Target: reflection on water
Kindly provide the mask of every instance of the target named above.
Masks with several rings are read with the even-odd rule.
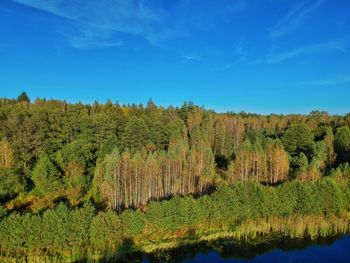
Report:
[[[205,244],[200,244],[182,247],[168,251],[159,251],[153,254],[145,256],[139,255],[131,259],[136,262],[193,262],[197,263],[202,262],[283,262],[287,263],[292,262],[350,262],[350,235],[341,237],[324,239],[315,241],[307,240],[287,240],[275,239],[261,243],[262,240],[256,242],[261,244],[243,243],[238,243],[231,240],[219,240]]]

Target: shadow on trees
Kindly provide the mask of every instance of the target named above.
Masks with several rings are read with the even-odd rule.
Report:
[[[143,256],[141,252],[133,252],[136,250],[135,245],[132,239],[130,238],[124,238],[121,244],[116,251],[109,251],[104,255],[96,261],[93,262],[100,262],[98,263],[107,262],[114,262],[118,263],[135,262],[141,262]]]
[[[229,161],[224,155],[217,154],[216,156],[215,154],[215,162],[217,167],[223,170],[227,170],[228,169]]]
[[[3,194],[2,196],[0,193],[0,204],[4,204],[9,201],[16,197],[18,195]]]

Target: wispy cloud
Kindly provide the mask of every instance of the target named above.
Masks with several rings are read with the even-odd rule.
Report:
[[[269,39],[276,39],[281,37],[295,30],[302,25],[309,16],[322,4],[323,0],[306,0],[292,8],[274,27],[269,30]]]
[[[91,0],[87,1],[81,0],[12,0],[15,2],[47,12],[67,20],[74,29],[63,32],[72,46],[79,48],[88,48],[112,46],[120,45],[120,41],[112,40],[112,36],[118,33],[126,33],[137,36],[141,36],[151,42],[156,41],[169,35],[174,33],[171,26],[165,26],[172,21],[162,9],[151,8],[146,1],[105,0]]]
[[[124,42],[120,40],[116,41],[102,41],[96,40],[89,38],[75,37],[71,37],[71,46],[78,49],[85,49],[102,48],[113,47],[124,46]]]
[[[49,13],[66,20],[69,24],[69,29],[64,30],[63,34],[72,46],[78,48],[88,48],[115,46],[120,46],[122,42],[118,38],[119,35],[127,34],[142,38],[153,44],[158,44],[162,41],[186,35],[190,27],[204,29],[214,22],[211,12],[201,13],[202,5],[193,0],[179,0],[176,4],[176,8],[169,2],[163,3],[157,0],[77,0],[11,0],[17,3],[21,4]],[[214,13],[220,17],[220,14],[228,15],[238,11],[243,7],[244,0],[227,1],[222,5],[218,5],[219,11]],[[169,4],[171,8],[167,8]]]
[[[186,59],[184,60],[195,61],[200,61],[202,60],[201,56],[193,54],[189,54],[187,55],[183,55],[182,58]]]
[[[239,40],[234,47],[234,53],[233,51],[234,58],[230,62],[223,65],[223,66],[216,68],[210,70],[213,71],[224,71],[228,70],[234,66],[236,65],[243,64],[254,64],[249,61],[248,60],[248,50],[246,46],[246,42],[243,40]]]
[[[258,65],[263,63],[265,61],[263,59],[259,58],[248,62],[247,61],[247,65]]]
[[[245,42],[242,40],[241,40],[237,42],[235,49],[235,54],[237,58],[236,62],[235,60],[234,63],[237,64],[242,62],[246,62],[248,57],[248,50],[247,50]]]
[[[321,86],[338,85],[348,83],[350,83],[350,75],[348,76],[342,76],[334,79],[330,79],[324,80],[326,79],[314,81],[301,82],[297,84],[300,86]]]
[[[299,48],[287,51],[281,52],[272,52],[267,56],[266,61],[269,64],[273,64],[282,62],[303,55],[320,54],[322,55],[331,53],[336,52],[345,52],[343,51],[347,49],[344,47],[345,43],[346,42],[339,40],[335,41],[327,42],[304,46]]]
[[[279,51],[274,50],[270,51],[267,55],[258,57],[253,57],[248,55],[248,50],[245,45],[243,41],[239,41],[236,46],[234,54],[237,58],[227,63],[220,67],[211,69],[211,71],[224,71],[228,70],[234,66],[239,65],[249,65],[272,64],[276,64],[303,56],[322,56],[329,55],[335,53],[348,53],[349,48],[350,44],[349,42],[350,38],[343,38],[343,39],[307,45],[297,48],[291,50]]]
[[[336,46],[336,50],[337,49],[342,52],[344,53],[348,53],[350,51],[346,48],[341,46]]]

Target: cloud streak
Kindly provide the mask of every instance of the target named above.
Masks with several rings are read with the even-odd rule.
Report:
[[[174,33],[171,27],[165,26],[171,22],[164,10],[151,8],[145,1],[105,0],[91,0],[87,1],[77,0],[13,0],[13,1],[54,15],[67,20],[74,29],[67,30],[63,33],[73,47],[80,48],[89,48],[113,46],[121,46],[121,40],[112,40],[112,36],[118,33],[127,33],[136,36],[140,36],[151,42],[157,41]]]
[[[201,56],[199,56],[194,54],[190,54],[188,55],[183,55],[182,58],[186,59],[184,60],[193,61],[200,61],[202,60]]]
[[[269,38],[273,40],[277,39],[295,30],[302,25],[311,14],[322,4],[323,0],[307,0],[296,6],[289,11],[274,27],[269,30]]]
[[[343,84],[350,83],[350,76],[343,76],[335,79],[321,80],[315,81],[301,82],[297,84],[300,86],[324,86],[335,85],[339,85]]]
[[[339,41],[334,41],[321,43],[310,45],[305,46],[292,50],[281,52],[272,52],[267,56],[266,61],[269,64],[274,64],[286,61],[294,58],[299,56],[306,55],[319,54],[324,55],[336,52],[343,52],[347,49],[343,46],[345,41],[341,41],[337,40]]]
[[[204,29],[215,21],[210,12],[202,13],[202,5],[193,0],[180,0],[175,4],[170,1],[145,0],[50,0],[11,0],[14,2],[49,13],[65,20],[69,23],[69,27],[62,33],[66,38],[72,47],[89,49],[98,47],[121,46],[122,41],[118,37],[123,37],[124,34],[142,38],[152,44],[158,44],[163,41],[178,37],[185,36],[191,28],[197,28]],[[218,7],[214,14],[219,17],[223,14],[227,16],[242,9],[244,0],[235,0]]]
[[[256,63],[252,61],[248,61],[248,50],[246,46],[246,42],[243,40],[239,40],[236,44],[234,50],[234,57],[235,59],[230,62],[225,64],[222,66],[218,68],[211,69],[211,71],[224,71],[228,70],[237,65],[246,64],[252,64]]]

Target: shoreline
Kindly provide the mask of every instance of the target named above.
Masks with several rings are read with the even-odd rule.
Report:
[[[305,240],[308,242],[344,236],[349,233],[350,227],[350,213],[346,212],[338,216],[334,215],[329,216],[326,221],[319,221],[316,223],[307,223],[299,227],[299,231],[289,232],[292,229],[286,224],[286,221],[299,222],[309,222],[305,219],[314,220],[316,216],[310,216],[279,219],[281,224],[272,228],[266,227],[267,223],[272,221],[276,222],[276,218],[269,218],[262,220],[247,221],[238,226],[233,231],[226,227],[218,227],[205,230],[204,231],[198,230],[191,236],[185,231],[185,235],[171,238],[165,235],[163,239],[145,241],[139,238],[128,245],[119,247],[115,250],[106,250],[101,253],[97,253],[89,248],[82,249],[76,248],[69,252],[55,255],[42,255],[38,254],[34,255],[23,255],[19,258],[13,257],[0,256],[0,260],[4,262],[77,262],[81,261],[96,262],[115,260],[129,261],[134,259],[138,255],[144,255],[151,256],[157,253],[165,253],[188,246],[204,245],[211,248],[211,243],[215,243],[220,242],[224,245],[228,243],[233,244],[239,247],[244,247],[248,245],[254,247],[270,243],[277,244],[283,240],[292,241],[300,241]],[[258,231],[247,231],[247,226]],[[276,227],[281,230],[275,232]],[[324,233],[325,226],[328,230]],[[84,250],[84,253],[78,253]]]
[[[270,231],[263,227],[259,230],[255,232],[251,232],[244,235],[239,231],[246,226],[253,222],[247,222],[238,227],[234,230],[214,228],[208,231],[196,234],[195,238],[191,238],[187,236],[165,240],[141,242],[135,242],[136,249],[135,252],[140,252],[148,254],[158,251],[163,250],[175,249],[181,246],[192,245],[198,244],[204,242],[216,241],[222,239],[229,239],[236,242],[247,243],[251,242],[257,244],[265,243],[266,239],[259,242],[258,239],[262,237],[265,238],[274,237],[270,240],[275,240],[275,237],[279,237],[293,239],[307,239],[314,240],[336,236],[346,235],[350,229],[350,214],[348,211],[339,217],[334,216],[330,217],[335,221],[330,220],[326,222],[325,221],[318,224],[305,224],[299,231],[289,232],[292,229],[288,226],[277,231],[270,229]],[[326,226],[331,231],[327,233],[322,232]],[[267,221],[260,223],[255,221],[254,223],[263,225]],[[344,220],[347,220],[347,226],[344,228]],[[294,219],[299,221],[303,218],[297,217]],[[341,217],[345,215],[346,219]],[[310,216],[306,216],[306,218],[310,218]]]

